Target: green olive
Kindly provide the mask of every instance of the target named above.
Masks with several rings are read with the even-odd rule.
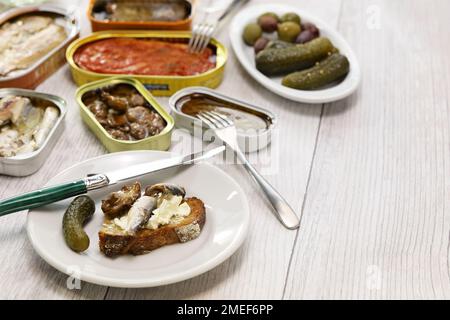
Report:
[[[82,252],[88,249],[90,242],[89,237],[83,229],[83,225],[92,217],[95,211],[95,204],[93,200],[87,196],[79,196],[73,200],[67,209],[63,217],[63,223],[62,223],[64,237],[67,244],[71,249],[77,252]]]
[[[281,21],[282,23],[287,22],[293,22],[299,25],[301,24],[301,19],[299,15],[295,13],[291,12],[285,14],[281,17]]]
[[[262,36],[262,30],[260,26],[256,23],[249,23],[245,28],[243,34],[243,38],[246,44],[252,46],[253,46],[256,41]]]
[[[263,14],[258,17],[258,23],[260,24],[261,19],[264,17],[265,17],[269,16],[275,18],[279,23],[280,19],[279,17],[276,13],[272,12],[267,12]]]
[[[301,31],[301,28],[299,24],[292,22],[285,22],[278,25],[278,36],[280,40],[288,42],[294,42]]]

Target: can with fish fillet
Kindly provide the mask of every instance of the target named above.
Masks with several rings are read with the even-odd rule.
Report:
[[[90,20],[93,31],[118,30],[190,30],[194,14],[195,4],[195,0],[135,0],[131,1],[117,0],[103,1],[105,0],[91,0],[87,12],[88,19]]]
[[[64,128],[64,119],[67,109],[65,100],[57,96],[47,94],[25,89],[0,89],[0,175],[21,176],[28,176],[38,171],[48,158],[59,137],[61,136]]]
[[[13,8],[0,14],[0,88],[14,87],[18,88],[33,89],[55,72],[65,63],[65,52],[70,43],[79,37],[79,25],[74,13],[59,7],[47,5],[29,6]]]
[[[80,86],[91,82],[116,76],[127,76],[139,80],[154,96],[169,96],[181,89],[192,86],[200,86],[215,88],[221,83],[227,57],[227,50],[220,42],[212,38],[209,45],[202,53],[191,53],[188,49],[188,43],[191,36],[191,32],[177,31],[105,31],[95,33],[74,42],[69,46],[66,55],[75,83]]]

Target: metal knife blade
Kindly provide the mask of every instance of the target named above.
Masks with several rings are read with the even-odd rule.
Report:
[[[181,165],[188,165],[198,161],[210,158],[220,153],[221,153],[225,150],[225,146],[221,146],[213,149],[202,152],[195,153],[185,156],[180,156],[154,161],[150,163],[146,163],[135,165],[125,168],[109,172],[104,173],[108,179],[109,185],[115,184],[121,181],[128,180],[165,169],[175,167]]]
[[[4,200],[0,202],[0,217],[14,212],[28,209],[32,209],[86,193],[90,191],[108,186],[122,181],[131,179],[164,169],[178,166],[192,164],[198,161],[212,157],[224,151],[226,147],[223,146],[203,152],[191,154],[187,156],[180,156],[142,164],[130,166],[126,168],[109,172],[104,174],[94,174],[78,180],[44,188]]]

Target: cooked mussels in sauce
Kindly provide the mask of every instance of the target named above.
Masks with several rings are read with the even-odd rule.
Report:
[[[120,140],[131,141],[141,140],[153,136],[158,135],[167,126],[165,121],[133,86],[126,84],[117,84],[88,92],[82,96],[82,101],[93,114],[97,120],[113,138]]]
[[[215,97],[203,94],[193,94],[188,96],[187,96],[177,102],[177,108],[183,113],[193,117],[202,111],[215,111],[225,115],[233,121],[238,131],[257,130],[263,130],[268,129],[272,122],[271,118],[265,114],[256,110],[250,109],[243,106],[219,99]]]
[[[103,0],[95,2],[92,12],[93,17],[98,20],[109,21],[122,21],[126,22],[149,21],[177,21],[187,19],[191,13],[191,5],[188,1],[178,0],[139,0],[132,1],[116,0]]]
[[[58,108],[52,103],[43,99],[33,98],[18,96],[6,96],[0,99],[0,157],[11,157],[33,152],[43,146],[48,136],[58,120],[60,113]]]

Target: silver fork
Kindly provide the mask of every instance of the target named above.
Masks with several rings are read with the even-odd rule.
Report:
[[[217,20],[212,22],[202,22],[193,26],[192,35],[190,39],[188,48],[190,52],[198,53],[203,51],[207,47],[214,32],[219,23],[231,12],[239,5],[242,5],[248,2],[250,0],[233,0],[227,8],[223,13]]]
[[[300,221],[295,212],[284,199],[267,180],[262,177],[248,160],[238,146],[236,130],[233,121],[224,115],[214,111],[205,111],[197,114],[197,118],[201,120],[212,129],[213,129],[217,137],[221,139],[228,147],[232,149],[243,163],[246,170],[252,176],[262,189],[272,206],[277,217],[282,224],[287,228],[292,230],[298,228],[300,224]]]

